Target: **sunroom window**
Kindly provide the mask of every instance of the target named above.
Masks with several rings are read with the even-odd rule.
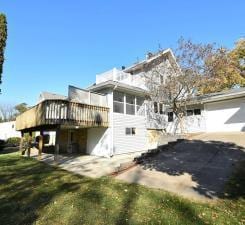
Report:
[[[113,111],[119,113],[124,113],[124,94],[120,92],[114,92],[113,95]]]
[[[137,114],[141,114],[139,115],[144,114],[144,110],[143,106],[144,102],[144,98],[140,97],[136,97],[136,106]]]
[[[135,96],[129,95],[127,93],[126,98],[126,114],[133,115],[135,115]]]

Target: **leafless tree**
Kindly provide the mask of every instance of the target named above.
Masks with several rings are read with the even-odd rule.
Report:
[[[0,103],[0,120],[3,122],[11,121],[15,119],[16,111],[14,105],[10,104],[5,103],[7,104],[2,103],[1,105]]]
[[[172,110],[177,119],[176,123],[177,122],[180,126],[181,133],[184,133],[183,119],[185,115],[186,109],[187,104],[191,99],[197,92],[202,82],[202,77],[205,73],[205,60],[213,54],[214,48],[214,44],[195,44],[188,40],[187,41],[182,38],[178,42],[178,46],[176,50],[174,56],[171,51],[167,56],[165,53],[165,58],[156,66],[152,68],[154,69],[148,71],[145,76],[146,82],[150,91],[150,97],[152,101],[160,102],[164,103],[165,107]]]

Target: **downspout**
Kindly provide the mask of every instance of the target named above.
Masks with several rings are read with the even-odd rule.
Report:
[[[114,119],[114,115],[113,117],[114,113],[113,114],[114,110],[113,101],[114,96],[113,98],[114,94],[114,91],[117,87],[119,85],[116,85],[112,90],[112,100],[111,115],[111,134],[112,136],[111,141],[111,145],[110,156],[111,158],[114,154],[114,121],[113,123]]]

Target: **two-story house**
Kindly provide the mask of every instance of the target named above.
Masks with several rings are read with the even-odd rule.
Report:
[[[108,157],[119,154],[141,151],[156,147],[161,141],[161,137],[167,133],[175,133],[180,131],[178,122],[173,112],[162,103],[153,99],[150,92],[148,75],[153,73],[154,69],[160,66],[169,67],[176,65],[175,57],[170,49],[156,53],[147,55],[146,59],[129,67],[124,67],[120,70],[115,68],[105,72],[96,76],[96,82],[92,85],[83,89],[72,86],[68,86],[68,95],[64,96],[45,92],[40,94],[38,104],[27,111],[18,117],[16,123],[16,129],[21,131],[22,135],[34,131],[39,131],[41,136],[47,131],[55,131],[55,146],[56,152],[73,152]],[[184,121],[184,125],[186,133],[224,131],[245,131],[245,88],[231,90],[202,96],[194,96],[187,107]],[[163,83],[165,78],[165,74],[158,74],[153,77],[155,85]],[[40,154],[43,146],[42,138],[39,138],[39,144]]]
[[[60,152],[77,152],[108,157],[113,155],[146,150],[156,144],[155,136],[160,136],[165,128],[166,115],[164,115],[163,104],[159,103],[151,103],[150,96],[145,77],[148,72],[159,64],[174,61],[172,50],[168,49],[153,55],[148,55],[146,59],[129,67],[118,70],[116,68],[96,76],[96,83],[87,88],[83,89],[72,86],[68,86],[68,95],[64,96],[44,92],[40,94],[39,103],[17,118],[17,129],[25,133],[39,130],[41,134],[45,131],[56,131],[56,146]],[[162,82],[163,77],[157,77],[157,82]]]

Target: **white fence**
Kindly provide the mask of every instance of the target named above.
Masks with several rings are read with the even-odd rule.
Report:
[[[129,73],[125,73],[124,71],[114,68],[114,69],[107,71],[104,73],[97,75],[96,76],[96,84],[102,83],[108,81],[115,81],[127,84],[132,86],[139,87],[145,89],[146,89],[145,81],[143,72],[133,75],[132,75]]]
[[[69,86],[68,94],[69,100],[74,101],[80,103],[97,106],[107,107],[108,105],[107,101],[107,97],[103,95],[95,93],[94,93],[84,90],[71,86]]]

